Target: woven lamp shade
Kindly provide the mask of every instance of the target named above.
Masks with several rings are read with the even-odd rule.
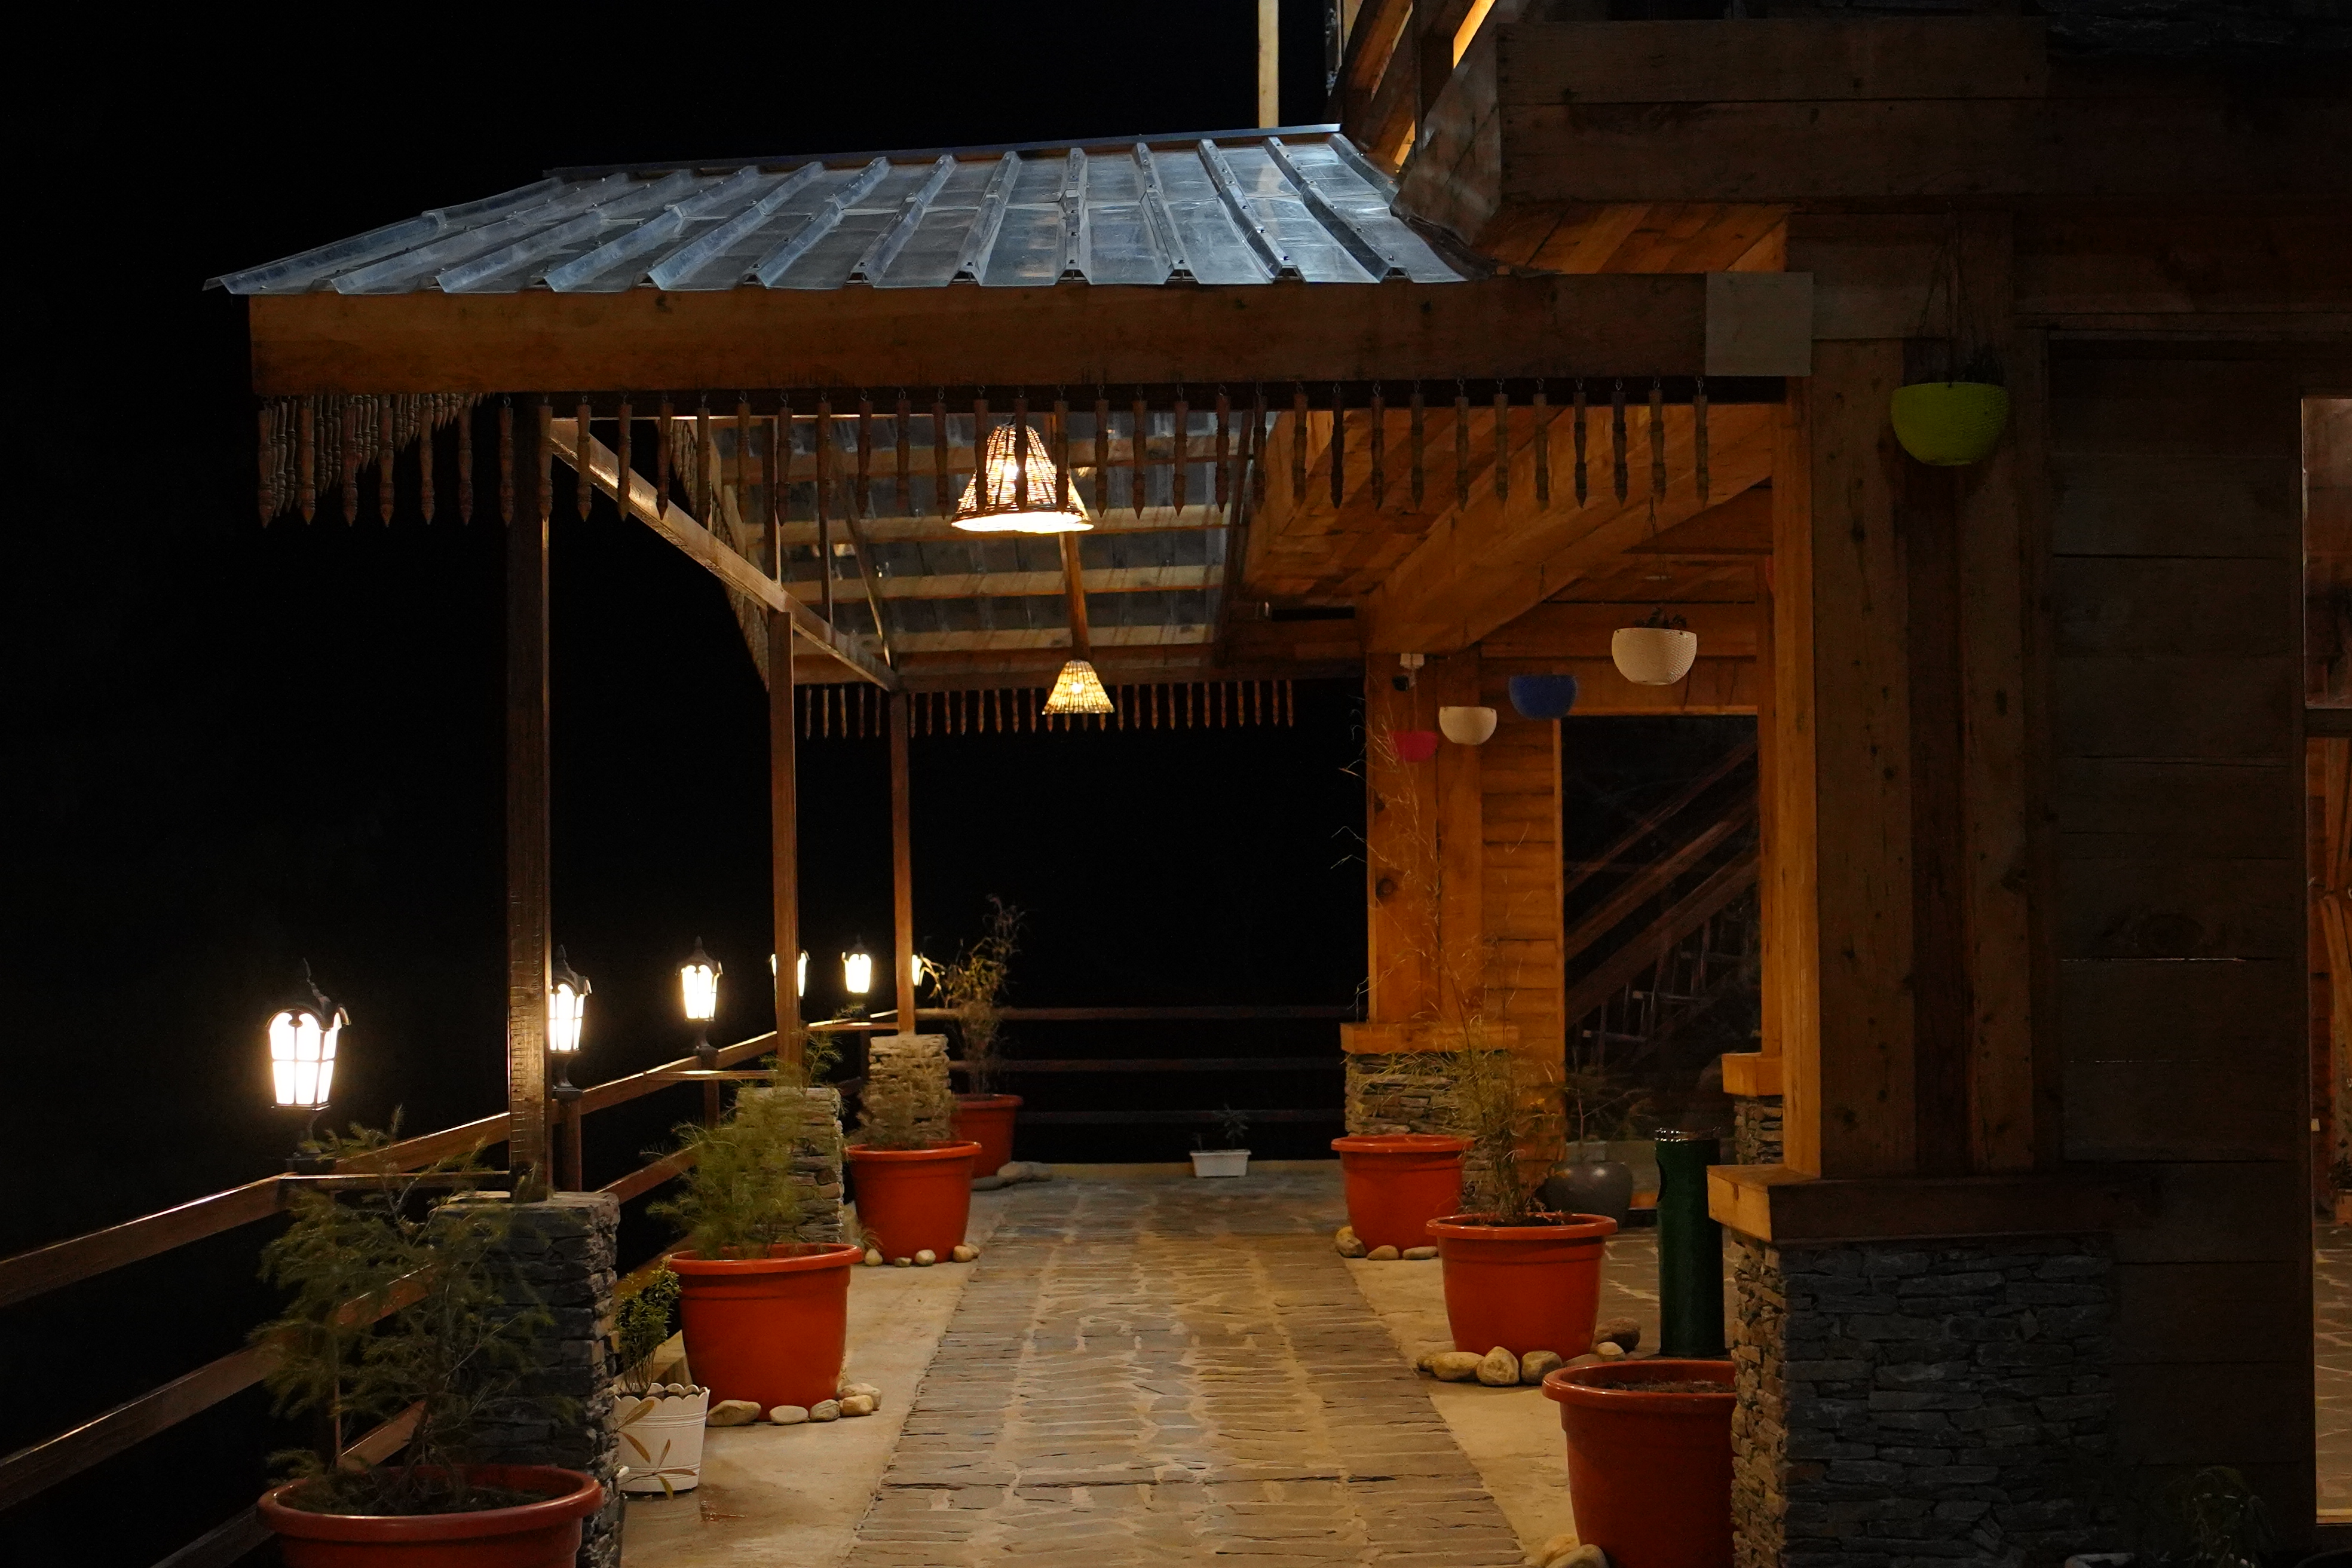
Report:
[[[1042,710],[1045,714],[1107,714],[1114,711],[1114,706],[1093,667],[1085,659],[1073,658],[1065,664]]]
[[[953,527],[963,531],[1048,534],[1090,530],[1093,526],[1073,493],[1066,501],[1058,496],[1058,475],[1041,434],[1024,421],[996,426],[991,433],[975,482],[968,487],[950,521]],[[1016,439],[1026,445],[1025,476],[1017,457]]]

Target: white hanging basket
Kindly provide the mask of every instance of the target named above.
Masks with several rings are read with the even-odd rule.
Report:
[[[1679,681],[1689,672],[1698,651],[1698,637],[1693,632],[1670,627],[1641,626],[1618,629],[1612,637],[1612,657],[1620,672],[1632,683],[1664,687]]]
[[[1446,739],[1457,744],[1473,746],[1482,744],[1494,735],[1497,721],[1496,709],[1481,706],[1447,706],[1439,708],[1438,718],[1439,727]]]

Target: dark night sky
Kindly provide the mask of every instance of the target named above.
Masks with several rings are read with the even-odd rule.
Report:
[[[263,1106],[257,1026],[303,956],[354,1016],[338,1109],[379,1121],[402,1104],[414,1131],[486,1113],[501,1104],[500,542],[495,526],[254,523],[242,308],[202,279],[575,163],[1005,142],[1244,126],[1255,120],[1254,6],[1242,0],[1182,5],[785,7],[616,27],[613,12],[530,13],[528,33],[394,12],[329,37],[311,10],[279,22],[62,37],[19,67],[50,89],[51,118],[16,127],[19,177],[9,359],[18,468],[0,568],[5,666],[5,1124],[16,1198],[0,1210],[0,1253],[57,1238],[266,1173],[296,1131]],[[1034,911],[1018,1000],[1039,1004],[1347,1001],[1362,970],[1352,694],[1305,694],[1300,730],[918,742],[915,779],[919,930],[933,952],[971,933],[991,890]],[[767,887],[763,697],[716,583],[609,509],[584,525],[558,517],[555,595],[556,931],[599,992],[584,1079],[603,1079],[679,1053],[672,966],[698,934],[742,982],[764,981]],[[76,1370],[72,1398],[5,1418],[2,1448],[232,1349],[269,1303],[251,1279],[253,1232],[15,1310],[0,1332],[14,1388],[64,1357]],[[0,1521],[0,1546],[35,1540],[133,1475],[172,1468],[178,1492],[79,1542],[76,1561],[144,1563],[228,1512],[258,1487],[264,1436],[247,1400]],[[888,936],[887,799],[881,743],[825,742],[803,752],[804,917],[814,953]],[[1288,118],[1320,119],[1318,6],[1297,5],[1286,47]],[[618,1169],[682,1104],[618,1129],[591,1160]],[[768,1011],[751,983],[732,988],[721,1036],[765,1029]]]

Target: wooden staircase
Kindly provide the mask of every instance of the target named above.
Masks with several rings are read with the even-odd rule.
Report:
[[[1563,1008],[1571,1065],[1677,1079],[1696,1077],[1704,1063],[1675,1049],[1728,1001],[1755,995],[1760,974],[1760,927],[1756,893],[1759,864],[1755,841],[1754,746],[1736,749],[1620,836],[1598,859],[1573,868],[1564,882],[1573,903],[1579,889],[1588,889],[1584,909],[1570,914],[1564,948],[1571,972]],[[1590,886],[1609,879],[1616,884],[1592,900]]]

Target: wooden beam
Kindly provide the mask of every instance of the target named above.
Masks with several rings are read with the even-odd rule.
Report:
[[[1091,662],[1091,646],[1083,573],[1077,534],[1066,532],[1058,536],[1063,565],[1063,584],[1067,610],[1068,626],[1067,637],[1072,658]]]
[[[1700,648],[1706,658],[1750,659],[1756,656],[1757,640],[1752,606],[1743,603],[1691,603],[1650,599],[1614,604],[1557,598],[1537,605],[1506,626],[1488,634],[1478,645],[1486,657],[1503,659],[1610,658],[1616,630],[1637,625],[1655,610],[1678,618],[1700,637]]]
[[[1995,1236],[2105,1233],[2146,1225],[2158,1214],[2157,1180],[2149,1171],[2129,1168],[1941,1178],[1925,1177],[1825,1180],[1781,1166],[1732,1166],[1709,1170],[1710,1217],[1753,1239],[1787,1244]]]
[[[1368,647],[1381,650],[1438,652],[1476,642],[1637,544],[1706,510],[1697,499],[1693,464],[1693,423],[1688,408],[1669,405],[1665,412],[1668,489],[1654,507],[1643,473],[1638,473],[1624,501],[1616,500],[1610,487],[1610,420],[1605,402],[1591,417],[1592,458],[1588,504],[1577,506],[1569,480],[1571,414],[1562,414],[1550,437],[1554,479],[1552,505],[1540,510],[1533,500],[1534,443],[1522,443],[1513,453],[1508,500],[1497,500],[1491,483],[1477,487],[1470,502],[1441,516],[1359,609]],[[1710,410],[1711,496],[1725,497],[1771,477],[1773,405],[1733,405]],[[1628,410],[1629,463],[1646,470],[1646,410]]]
[[[889,690],[898,689],[896,673],[866,654],[855,637],[830,626],[751,562],[730,547],[682,509],[660,496],[642,475],[631,472],[625,498],[620,490],[617,457],[592,436],[587,443],[589,475],[598,489],[615,498],[628,515],[646,524],[737,592],[744,595],[772,613],[780,612],[787,617],[792,630],[867,681]],[[579,465],[576,419],[549,421],[551,448],[577,468]]]
[[[911,832],[909,700],[904,691],[889,693],[887,699],[887,722],[888,736],[893,879],[895,990],[898,1020],[916,1018],[917,998],[913,966],[916,946]]]
[[[1769,485],[1760,485],[1744,490],[1626,549],[1629,555],[1670,557],[1690,560],[1738,560],[1769,556],[1771,546],[1771,502]]]
[[[499,392],[527,385],[827,387],[968,384],[975,371],[1000,384],[1171,384],[1189,377],[1282,383],[1480,377],[1694,375],[1706,373],[1704,277],[1619,275],[1509,276],[1447,283],[1212,285],[1179,288],[739,289],[671,294],[647,288],[610,294],[345,296],[331,292],[249,299],[255,390],[265,396],[324,393]]]
[[[792,647],[796,628],[782,610],[771,609],[766,616],[769,658],[768,709],[771,827],[772,925],[774,955],[773,989],[776,1043],[781,1058],[796,1068],[803,1059],[805,1042],[798,983],[798,955],[801,949],[798,913],[799,878],[796,776],[796,719]],[[900,700],[898,691],[891,691],[891,700]]]
[[[1410,763],[1399,757],[1392,738],[1399,731],[1433,729],[1434,716],[1423,694],[1396,690],[1393,679],[1403,674],[1395,658],[1374,656],[1366,660],[1365,859],[1369,1023],[1401,1025],[1434,1019],[1438,1014],[1439,930],[1437,777],[1434,759]]]
[[[506,519],[507,620],[505,778],[507,989],[506,1066],[509,1158],[518,1201],[542,1194],[553,1173],[547,1131],[547,1016],[551,959],[549,638],[549,605],[551,461],[551,411],[543,397],[527,401],[513,417],[513,514]]]
[[[1028,572],[984,572],[877,578],[878,595],[885,600],[1062,595],[1068,590],[1067,570]],[[1202,564],[1097,569],[1083,573],[1084,591],[1090,594],[1172,591],[1209,587],[1222,582],[1223,569]]]

